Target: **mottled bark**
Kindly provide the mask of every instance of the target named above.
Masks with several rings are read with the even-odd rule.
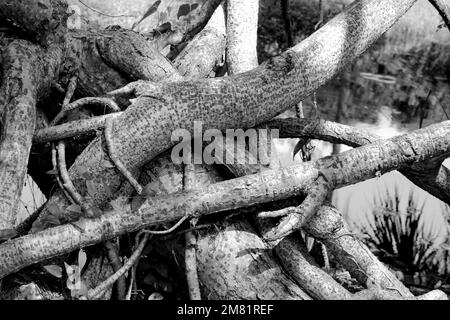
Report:
[[[52,44],[63,42],[66,32],[66,26],[68,14],[66,1],[60,0],[32,0],[26,1],[0,0],[0,17],[16,28],[17,27],[28,35],[34,40],[46,48]]]
[[[0,230],[13,228],[15,224],[17,207],[27,170],[27,164],[36,122],[36,102],[49,92],[61,60],[62,52],[58,47],[51,47],[47,51],[25,40],[15,40],[9,44],[3,53],[3,81],[0,91],[0,110],[1,122],[0,145],[0,187]]]
[[[450,153],[450,120],[401,136],[381,141],[313,162],[276,170],[267,170],[262,173],[213,184],[206,190],[156,197],[149,197],[133,214],[130,207],[127,212],[108,211],[101,217],[94,219],[81,219],[76,223],[85,231],[83,232],[71,225],[65,225],[56,227],[10,241],[0,245],[0,250],[5,258],[0,264],[0,275],[3,276],[30,264],[70,251],[81,246],[86,246],[115,237],[126,232],[130,232],[147,226],[160,224],[178,220],[187,214],[197,216],[236,209],[308,194],[317,179],[325,177],[334,189],[375,177],[381,173],[408,167],[417,162],[430,160]],[[301,224],[308,216],[295,215]]]
[[[163,80],[168,81],[180,80],[181,76],[167,59],[150,43],[143,37],[135,32],[117,27],[110,27],[103,32],[102,35],[97,37],[96,42],[99,52],[104,61],[112,67],[126,75],[133,80],[148,80],[158,82]]]
[[[279,299],[308,299],[308,295],[288,276],[280,266],[267,244],[259,237],[249,223],[244,219],[238,222],[228,221],[218,224],[218,228],[212,228],[197,232],[197,259],[198,273],[204,299],[260,299],[264,298]],[[143,181],[150,181],[145,188],[152,197],[169,193],[173,194],[182,191],[183,170],[181,166],[174,165],[167,152],[163,157],[159,157],[145,166]],[[220,172],[212,166],[196,166],[196,186],[202,190],[207,190],[210,184],[222,180]]]
[[[351,275],[357,279],[363,284],[374,284],[379,287],[385,289],[390,290],[394,296],[412,297],[411,293],[373,254],[361,241],[346,228],[342,215],[334,208],[327,206],[323,206],[305,227],[306,231],[317,239],[321,241],[342,265],[349,271]]]
[[[332,77],[362,52],[397,20],[415,1],[405,0],[395,2],[362,0],[357,2],[303,42],[282,55],[275,58],[249,72],[226,78],[168,83],[155,83],[141,82],[136,85],[144,88],[124,114],[115,120],[115,131],[114,142],[117,147],[117,153],[126,167],[132,172],[173,144],[170,140],[171,133],[178,128],[192,129],[194,120],[203,121],[204,128],[226,128],[251,127],[258,123],[266,121],[292,106]],[[117,191],[123,182],[116,169],[98,164],[109,158],[105,153],[103,138],[99,137],[84,150],[70,170],[72,180],[82,194],[86,193],[85,180],[81,175],[80,168],[87,168],[96,183],[97,193],[95,199],[96,205],[101,206],[110,200],[103,181],[108,184],[108,190]],[[59,192],[48,203],[58,206],[62,214],[68,204]]]
[[[222,6],[219,6],[203,30],[198,34],[194,38],[177,57],[173,64],[177,68],[181,75],[188,78],[196,74],[195,78],[206,78],[216,66],[222,62],[225,49],[226,36],[224,12]]]
[[[257,54],[257,34],[258,22],[259,0],[226,0],[226,17],[227,35],[226,58],[228,70],[231,75],[237,74],[248,71],[254,68],[258,65]]]

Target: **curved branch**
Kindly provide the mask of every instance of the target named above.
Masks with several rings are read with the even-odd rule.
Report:
[[[449,30],[450,32],[450,3],[449,5],[448,1],[442,0],[429,0],[432,5],[434,6],[441,16]]]
[[[71,225],[63,225],[10,241],[0,245],[0,253],[5,257],[0,263],[0,277],[31,264],[75,249],[80,246],[86,246],[115,237],[121,234],[154,225],[175,221],[187,215],[196,216],[232,210],[257,204],[270,202],[307,194],[311,185],[317,180],[320,171],[334,189],[375,177],[377,174],[407,167],[418,161],[426,161],[444,155],[450,155],[450,121],[448,121],[421,129],[405,135],[381,141],[313,162],[276,170],[267,170],[259,174],[251,175],[214,184],[204,190],[157,197],[150,197],[134,212],[110,211],[95,219],[80,219],[77,223],[84,232]],[[300,226],[303,219],[299,214],[296,218],[299,222],[294,227]],[[293,228],[280,230],[288,234]]]
[[[142,93],[133,103],[115,122],[114,144],[117,148],[117,154],[128,170],[132,172],[174,144],[171,140],[172,131],[181,128],[193,131],[193,121],[202,121],[205,129],[210,128],[223,129],[230,128],[251,127],[268,120],[292,106],[337,74],[343,67],[352,61],[395,22],[416,0],[391,1],[387,0],[362,0],[355,3],[303,42],[279,56],[248,72],[227,78],[162,83],[138,82],[131,86],[140,88]],[[97,137],[76,160],[69,172],[78,190],[86,192],[80,168],[87,168],[94,179],[101,178],[108,181],[110,191],[115,192],[122,186],[123,177],[117,176],[115,169],[100,164],[92,159],[107,159],[104,149],[104,141]],[[58,193],[48,202],[64,210],[67,205],[62,195]],[[95,201],[100,207],[109,197],[105,188],[99,188]]]

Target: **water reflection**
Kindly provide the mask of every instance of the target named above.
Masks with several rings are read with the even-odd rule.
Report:
[[[394,193],[396,187],[400,197],[400,210],[405,211],[408,200],[408,195],[412,192],[416,201],[419,205],[424,204],[424,210],[423,217],[426,224],[434,230],[439,231],[443,238],[445,231],[445,221],[443,217],[443,210],[446,210],[446,205],[440,200],[419,188],[397,171],[393,171],[382,176],[336,190],[333,195],[333,203],[340,211],[344,213],[347,219],[351,223],[364,223],[374,208],[374,199],[378,198],[380,194],[386,194],[386,192]],[[370,124],[359,122],[351,124],[356,127],[367,130],[384,138],[388,138],[405,133],[407,130],[403,128],[397,123],[393,122],[392,112],[389,107],[381,107],[377,115],[377,120],[375,124]],[[297,140],[295,139],[279,139],[275,143],[280,160],[282,166],[289,166],[300,162],[298,154],[293,160],[292,153]],[[332,144],[320,141],[313,141],[315,148],[313,155],[313,160],[332,154]],[[348,146],[342,146],[341,152],[350,149]],[[447,167],[450,163],[450,160],[448,158],[444,163]]]

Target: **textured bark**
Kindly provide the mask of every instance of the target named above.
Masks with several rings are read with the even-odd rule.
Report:
[[[197,242],[197,256],[198,274],[202,289],[202,297],[208,299],[260,299],[264,298],[279,299],[308,299],[308,295],[288,276],[280,266],[267,245],[255,232],[255,231],[245,219],[239,222],[227,222],[218,224],[218,227],[199,232]],[[167,153],[146,165],[143,177],[143,182],[150,181],[146,187],[147,192],[153,196],[182,191],[183,170],[181,166],[174,165]],[[222,180],[220,172],[212,166],[200,166],[196,167],[196,186],[202,190],[206,190],[210,184]]]
[[[276,239],[286,236],[304,224],[320,207],[326,199],[328,193],[336,188],[356,183],[370,177],[376,177],[393,169],[405,169],[416,163],[438,159],[441,161],[449,156],[449,146],[445,140],[449,138],[448,130],[450,123],[448,121],[427,127],[424,131],[419,130],[387,140],[382,140],[333,156],[322,158],[315,162],[316,167],[319,171],[318,176],[314,181],[306,198],[296,211],[283,219],[278,226],[265,235],[266,239]]]
[[[189,78],[196,74],[195,78],[206,78],[222,60],[225,49],[226,36],[224,12],[222,6],[219,6],[203,30],[198,34],[195,37],[178,56],[174,64],[182,76]]]
[[[146,11],[138,21],[139,26],[135,24],[134,29],[144,33],[148,33],[148,37],[151,39],[160,51],[168,45],[176,45],[193,36],[203,28],[221,2],[223,0],[201,0],[189,1],[189,3],[176,2],[168,0],[154,2],[147,12]],[[142,25],[139,23],[144,19]]]
[[[188,111],[190,112],[189,108],[195,106],[194,102],[189,103],[187,103],[187,109],[183,104],[187,102],[182,100],[190,96],[186,93],[182,94],[180,93],[182,89],[188,89],[192,87],[188,86],[181,86],[174,96],[174,97],[167,99],[170,101],[164,101],[167,91],[163,91],[169,89],[165,88],[162,89],[158,86],[154,85],[150,85],[151,90],[144,93],[143,97],[138,97],[142,100],[135,104],[139,107],[139,106],[144,107],[146,101],[153,103],[157,102],[156,107],[160,109],[156,112],[162,112],[156,117],[151,117],[150,121],[151,120],[163,120],[161,125],[158,123],[159,125],[152,133],[146,136],[140,137],[131,142],[135,143],[130,146],[126,146],[130,149],[121,150],[121,156],[125,155],[125,151],[131,151],[135,148],[139,149],[144,145],[148,149],[144,150],[150,152],[150,158],[155,156],[166,148],[170,146],[170,143],[167,143],[167,135],[170,131],[165,127],[168,123],[164,123],[166,116],[170,116],[170,115],[175,113],[177,116],[181,115],[181,119],[185,114],[182,112]],[[256,76],[261,77],[263,85],[268,83],[272,79],[276,80],[278,76],[283,75],[287,75],[292,72],[288,72],[294,70],[296,62],[291,61],[292,58],[294,60],[298,58],[293,54],[287,54],[282,60],[281,58],[281,63],[276,62],[272,64],[269,64],[269,69],[268,67],[265,71],[264,68],[260,68],[260,72],[256,72]],[[107,55],[103,54],[102,58],[107,60],[109,64],[115,65],[119,68],[121,72],[131,73],[131,77],[134,69],[138,74],[137,78],[145,76],[145,70],[140,70],[139,68],[141,61],[148,61],[145,59],[151,57],[151,55],[144,55],[144,60],[140,60],[136,62],[137,60],[131,61],[127,58],[125,62],[117,60],[115,56],[111,54],[108,58]],[[269,115],[265,116],[261,115],[266,111],[267,105],[263,105],[262,108],[258,109],[256,107],[259,102],[259,99],[254,105],[253,103],[254,108],[249,111],[257,111],[257,114],[261,116],[256,118],[256,121],[260,122],[267,118],[268,120],[270,115],[273,115],[279,112],[278,108],[285,108],[287,104],[296,99],[292,98],[295,94],[293,96],[286,99],[280,99],[280,97],[277,101],[275,97],[275,102],[280,102],[283,106],[277,106],[276,105],[277,109],[274,108],[269,110]],[[242,111],[243,106],[250,101],[244,99],[244,104],[241,106],[237,106],[240,111],[245,115],[243,119],[239,119],[236,124],[235,119],[230,122],[224,121],[221,119],[218,123],[225,128],[228,123],[233,123],[233,125],[240,126],[241,123],[243,123],[245,127],[249,122],[255,124],[254,120],[250,120],[250,116],[244,114],[247,112]],[[314,79],[314,77],[310,77],[311,74],[307,75],[302,79],[302,83],[306,83],[306,89],[301,93],[295,93],[299,95],[305,94],[308,88],[313,87],[320,84],[325,79]],[[144,158],[136,160],[135,155],[132,154],[128,159],[132,171],[137,171],[142,164],[146,161]],[[158,140],[157,138],[156,141],[156,148],[150,147],[143,142],[144,137],[146,140],[148,137],[152,138],[161,134],[162,130],[162,138]],[[205,88],[201,82],[200,85],[200,91],[204,91],[206,93],[203,97],[207,99],[211,98],[211,96],[215,97],[216,92],[210,89],[217,89],[215,88]],[[137,111],[130,119],[129,114],[125,113],[122,115],[119,121],[128,120],[136,120],[143,114]],[[286,85],[284,89],[290,89],[289,81],[294,81],[287,76],[283,81],[279,81],[278,84]],[[105,219],[104,223],[105,223],[103,227],[107,226],[108,228],[113,227],[107,233],[111,232],[112,233],[117,232],[113,230],[115,229],[114,219],[110,225]],[[122,132],[122,138],[123,138],[121,142],[125,143],[129,143],[125,137],[123,122],[118,124],[121,125]],[[101,189],[99,193],[100,197],[100,200],[98,204],[101,205],[104,203],[105,197],[101,194],[105,191]],[[219,84],[219,97],[225,93],[227,93],[224,88],[229,85],[224,81],[226,86],[220,88]],[[121,74],[117,73],[118,75],[116,84],[122,82],[123,79]],[[156,96],[152,90],[155,88],[161,89],[161,95],[156,94]],[[105,51],[108,53],[113,51],[109,45],[109,43],[104,47],[106,47]],[[99,159],[101,160],[104,153],[101,143],[96,146],[100,146],[101,153]],[[209,121],[208,125],[214,126],[217,122],[214,120],[206,119]],[[220,113],[225,113],[229,111],[225,109],[220,109],[222,106],[216,110]],[[96,182],[104,183],[109,183],[107,176],[106,179],[101,179],[101,181],[97,180]],[[82,82],[87,90],[93,90],[87,85],[88,81],[87,81]],[[213,103],[211,104],[206,104],[206,108],[207,106],[214,108],[217,107],[217,104]],[[101,170],[97,171],[93,171],[98,175],[93,179],[100,177]],[[82,221],[81,224],[84,228],[85,223],[89,224],[91,221]],[[168,110],[162,110],[167,107],[167,103],[173,107]],[[326,76],[325,78],[336,71],[332,69]],[[304,71],[305,69],[301,62],[300,66],[302,70],[296,70],[299,71]],[[126,69],[135,62],[135,67],[131,66],[131,69]],[[405,5],[404,9],[406,9],[406,0],[400,5]],[[96,47],[101,47],[96,40],[95,42]],[[92,80],[92,83],[99,79],[95,79],[91,78],[87,80]],[[128,129],[135,129],[138,127],[129,126]],[[182,103],[176,103],[177,99],[181,99]],[[149,123],[146,121],[150,119],[144,119],[146,120],[139,124]],[[343,159],[343,164],[348,164],[347,160]],[[199,111],[197,115],[206,116]],[[117,189],[121,188],[119,180],[119,185],[116,184]],[[87,240],[89,236],[81,241],[92,241],[92,240]],[[104,88],[100,88],[100,91],[109,87],[107,86],[102,87]],[[88,165],[92,167],[88,169],[92,169],[93,163],[91,163]],[[115,170],[106,169],[110,173]],[[262,82],[255,81],[253,84],[257,84]],[[107,161],[101,163],[102,167],[107,162]],[[139,131],[134,133],[138,134],[143,133]],[[205,106],[200,103],[200,107],[205,107]],[[287,70],[281,70],[286,66]],[[296,75],[297,79],[299,78],[298,72]],[[264,290],[262,291],[266,293],[270,291]],[[223,101],[224,104],[228,103],[228,101]],[[386,166],[390,166],[393,164],[386,164]],[[74,67],[69,65],[69,69]],[[105,68],[106,69],[110,68],[107,65]],[[232,85],[230,89],[235,89]],[[423,159],[428,159],[428,155]],[[228,96],[225,94],[225,100]],[[367,153],[370,153],[370,149],[369,151],[366,150]],[[89,77],[91,74],[86,73]],[[88,41],[86,42],[90,43],[93,41]],[[308,66],[306,66],[306,70],[308,70]],[[307,82],[311,80],[311,84]],[[114,88],[115,86],[113,83],[112,87]],[[89,66],[89,63],[84,65]],[[163,100],[162,103],[158,100]],[[65,243],[66,248],[68,243]],[[148,155],[145,156],[146,160]],[[367,174],[366,171],[363,175]],[[410,1],[411,4],[414,1]],[[371,15],[367,15],[368,18]],[[268,74],[264,73],[268,71]],[[266,86],[264,89],[268,89]],[[98,163],[94,165],[98,166]],[[111,167],[108,164],[107,167]],[[109,238],[109,235],[105,236]],[[85,69],[88,70],[87,66]],[[182,110],[184,108],[187,110]],[[94,148],[90,150],[95,150]],[[320,171],[322,174],[324,172]],[[93,240],[94,242],[98,240]],[[66,64],[65,67],[68,67]],[[292,66],[294,69],[291,69]],[[239,80],[239,77],[236,78]],[[124,126],[127,128],[127,125]],[[339,65],[339,61],[337,64]],[[275,83],[278,81],[274,81]],[[240,84],[239,82],[236,84]],[[240,103],[241,101],[237,101]],[[236,109],[232,109],[233,111]],[[160,144],[162,141],[162,145]],[[132,52],[133,50],[129,51]],[[108,159],[107,157],[104,158]],[[82,168],[85,169],[86,167]],[[113,45],[116,46],[116,44]],[[67,73],[70,74],[70,72]],[[317,80],[317,82],[314,81]],[[144,101],[144,103],[141,102]],[[148,111],[145,112],[148,113]],[[447,153],[444,154],[447,155]]]
[[[327,248],[336,258],[350,273],[354,277],[364,284],[368,283],[373,284],[381,288],[391,290],[394,296],[398,295],[406,297],[412,297],[411,292],[378,260],[362,242],[349,232],[345,225],[343,217],[336,209],[324,205],[309,222],[305,228],[306,231],[326,245]]]
[[[56,47],[45,50],[24,40],[15,40],[3,51],[3,82],[0,91],[0,105],[1,125],[0,148],[0,197],[0,230],[13,228],[15,224],[17,207],[27,170],[27,164],[36,122],[36,106],[37,100],[48,93],[51,86],[61,59],[62,52]]]
[[[286,276],[267,244],[257,235],[256,231],[245,218],[240,221],[228,221],[216,223],[216,230],[209,230],[200,232],[197,244],[197,253],[200,279],[203,286],[204,295],[209,299],[309,299],[308,295],[301,290],[298,285]],[[249,17],[244,21],[234,18],[233,26],[228,25],[228,34],[227,41],[232,43],[242,45],[249,33],[253,33],[251,37],[256,39],[257,12],[251,11],[253,4],[243,7],[241,2],[240,15]],[[228,52],[228,62],[229,72],[232,76],[235,71],[244,72],[257,66],[256,43],[250,41],[243,50],[247,51],[245,59],[239,59],[237,50],[230,51],[233,56],[230,60],[230,52]],[[242,175],[254,170],[258,171],[263,166],[257,165],[238,169],[236,165],[227,168],[233,172],[237,171]],[[234,156],[234,147],[225,146],[224,150]]]
[[[292,106],[332,77],[362,52],[397,20],[415,2],[414,0],[390,1],[374,1],[362,0],[353,5],[303,42],[282,55],[278,56],[250,72],[227,78],[169,83],[141,83],[145,89],[123,115],[116,119],[114,127],[115,133],[113,142],[116,146],[117,154],[128,169],[132,172],[173,144],[170,140],[171,133],[178,128],[192,130],[193,120],[203,121],[204,127],[222,129],[226,128],[251,127],[258,123],[266,121]],[[79,169],[86,169],[92,176],[98,190],[95,196],[96,205],[101,206],[110,200],[103,181],[108,184],[108,189],[114,192],[119,189],[123,182],[116,169],[102,165],[108,158],[104,151],[103,137],[99,137],[84,150],[70,170],[72,180],[82,195],[86,192],[85,181]],[[59,192],[48,203],[59,208],[62,214],[68,204]]]
[[[255,231],[246,220],[235,223],[219,223],[218,228],[199,233],[197,243],[197,261],[199,278],[202,285],[203,297],[211,299],[225,298],[232,299],[260,299],[265,297],[275,299],[305,299],[309,297],[290,278],[286,276],[262,239],[256,235]],[[198,43],[203,43],[207,39],[215,36],[213,43],[218,43],[217,50],[223,53],[222,46],[223,33],[206,34],[205,38],[200,35],[195,39],[197,43],[193,42],[177,58],[175,65],[179,66],[185,77],[196,77],[209,74],[212,70],[213,64],[204,63],[208,61],[215,62],[223,55],[205,55],[213,46],[199,47]],[[146,165],[144,171],[148,177],[152,177],[151,183],[146,186],[147,193],[152,190],[150,194],[154,196],[161,193],[170,193],[181,191],[182,172],[180,167],[173,164],[167,154],[166,156],[157,161],[153,161]],[[204,167],[195,165],[196,177],[195,186],[202,189],[221,178],[213,167]],[[223,11],[218,17],[216,13],[209,24],[218,25],[217,30],[224,31],[223,21]],[[185,59],[194,55],[205,57],[199,65],[197,58]],[[259,248],[261,252],[255,252],[255,248]],[[209,71],[206,66],[210,66]],[[224,255],[228,259],[223,259]],[[256,268],[260,272],[255,272]]]
[[[279,129],[280,138],[307,138],[323,140],[332,143],[343,144],[354,147],[361,146],[381,139],[381,137],[359,129],[328,121],[307,119],[274,119],[265,124],[270,127]],[[445,155],[432,160],[421,163],[416,163],[407,168],[399,171],[419,187],[423,189],[444,202],[450,204],[450,180],[449,169],[441,164],[445,159]]]
[[[267,245],[245,221],[231,223],[227,222],[221,225],[221,232],[215,236],[210,234],[206,236],[202,231],[198,243],[198,255],[201,278],[208,286],[204,288],[206,298],[211,299],[303,299],[310,300],[309,296],[302,291],[284,272],[276,262],[273,254]],[[213,265],[217,268],[209,268]]]
[[[274,251],[281,261],[288,274],[296,280],[296,282],[316,299],[325,300],[343,300],[352,298],[352,294],[338,283],[326,272],[321,269],[310,255],[305,245],[301,239],[301,234],[294,234],[283,239],[274,247]]]
[[[229,72],[232,75],[248,71],[254,68],[258,65],[257,56],[257,34],[258,20],[259,0],[226,0],[226,16],[227,34],[226,59]]]
[[[56,227],[0,244],[0,251],[4,257],[0,265],[0,277],[33,263],[82,247],[112,238],[124,233],[133,231],[147,226],[176,221],[188,214],[195,216],[227,211],[249,206],[281,200],[306,194],[317,179],[325,176],[334,189],[375,177],[381,173],[410,166],[416,162],[430,160],[450,153],[450,120],[405,135],[381,141],[313,162],[276,170],[267,170],[262,173],[213,184],[206,190],[156,197],[150,197],[134,212],[108,211],[101,217],[94,219],[80,219],[77,223],[85,231],[83,232],[71,225],[67,225]]]
[[[184,52],[180,55],[175,63],[183,69],[185,76],[190,77],[209,74],[212,70],[212,68],[222,56],[221,52],[223,52],[224,42],[223,12],[218,14],[214,15],[205,29],[186,48]],[[263,276],[272,278],[272,283],[282,292],[277,292],[275,288],[271,289],[272,297],[281,297],[292,298],[307,297],[298,287],[298,286],[285,276],[273,260],[269,257],[265,257],[262,261],[271,266],[270,273],[265,272]],[[223,272],[223,276],[230,278],[230,286],[236,287],[246,282],[246,287],[254,287],[261,283],[261,277],[248,277],[246,274],[245,264],[241,263],[248,260],[246,256],[236,256],[236,262],[243,267],[240,273],[235,274],[234,278],[230,277],[228,268],[220,268],[220,266],[212,266],[218,270],[218,273]],[[219,54],[210,55],[200,54],[205,51],[200,45],[209,40],[217,44],[216,48],[210,46],[206,48],[216,49]],[[198,56],[208,57],[202,61],[203,65],[198,64],[193,60],[187,59],[195,55]],[[240,290],[240,298],[248,297],[246,290]],[[241,248],[246,242],[246,234],[242,233],[241,241],[242,239]],[[61,126],[63,127],[77,128],[78,126],[70,123]],[[214,283],[210,284],[203,280],[204,287],[213,287]],[[259,292],[259,296],[266,294],[262,289]],[[259,239],[259,245],[264,246],[263,240]],[[208,266],[203,265],[203,269],[211,267],[210,262]],[[215,292],[225,296],[226,291],[219,293],[220,291]],[[213,63],[205,65],[205,61],[210,61]],[[158,164],[151,170],[157,170]],[[238,292],[235,290],[235,297],[238,297]],[[48,128],[51,132],[54,128]],[[91,126],[92,130],[97,127]],[[201,51],[195,49],[202,48]],[[217,237],[213,234],[209,236]],[[100,51],[105,48],[103,46]],[[255,243],[254,239],[251,243]],[[172,172],[173,169],[167,172]],[[106,117],[99,117],[103,119]]]
[[[57,0],[32,0],[26,1],[0,0],[0,17],[12,25],[19,28],[30,36],[34,40],[45,47],[55,43],[61,43],[66,33],[67,14],[67,5],[65,1]]]
[[[117,27],[110,27],[102,33],[102,35],[97,37],[96,41],[97,47],[101,56],[105,62],[131,79],[136,80],[148,80],[158,82],[162,80],[169,81],[182,79],[180,75],[168,60],[150,43],[143,37],[135,32]]]

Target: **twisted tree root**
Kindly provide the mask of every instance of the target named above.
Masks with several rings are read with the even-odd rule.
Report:
[[[112,135],[113,129],[113,123],[114,119],[108,117],[105,121],[105,128],[104,133],[108,154],[111,160],[119,171],[129,182],[133,186],[139,196],[142,193],[143,189],[139,182],[135,179],[131,173],[125,166],[115,153],[113,146],[112,140],[113,134]]]
[[[94,217],[95,215],[91,207],[87,204],[82,196],[78,192],[75,187],[68,173],[65,158],[65,143],[62,141],[60,141],[57,148],[58,152],[58,167],[63,186],[70,196],[75,202],[79,206],[81,207],[83,211],[86,215],[86,217]]]
[[[120,112],[121,110],[120,108],[114,100],[108,97],[85,97],[73,102],[68,104],[64,104],[60,111],[55,117],[50,124],[51,127],[59,123],[66,115],[69,111],[90,105],[101,105],[105,107],[110,113]],[[71,79],[71,83],[69,86],[70,89],[73,85]],[[67,96],[64,100],[66,103]]]

